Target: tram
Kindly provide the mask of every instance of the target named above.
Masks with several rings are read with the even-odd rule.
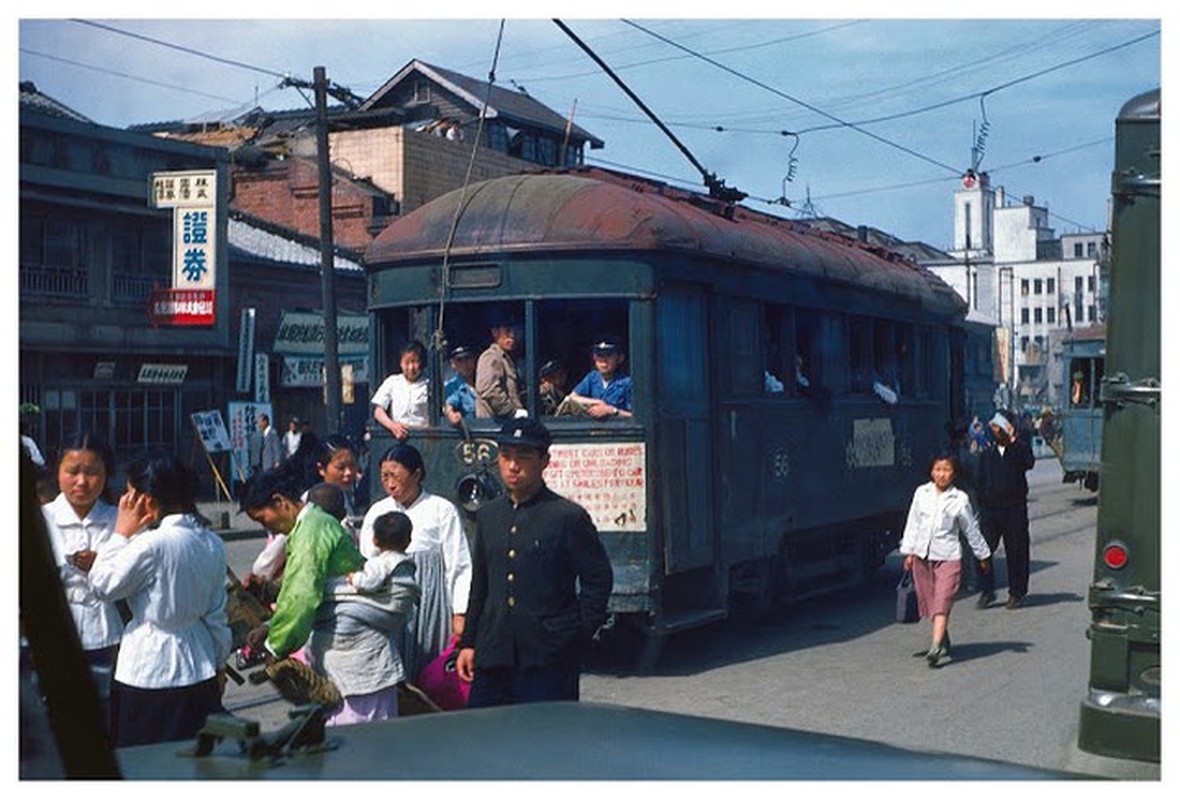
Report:
[[[1116,119],[1111,261],[1105,368],[1100,397],[1103,415],[1101,476],[1093,579],[1089,589],[1091,660],[1088,692],[1081,705],[1078,740],[1080,749],[1105,755],[1151,761],[1160,759],[1161,517],[1161,439],[1160,216],[1161,182],[1160,93],[1158,88],[1127,101]]]
[[[1101,463],[1103,410],[1100,393],[1105,373],[1105,326],[1093,326],[1073,331],[1063,342],[1059,362],[1062,378],[1063,394],[1060,412],[1055,419],[1055,430],[1045,439],[1061,464],[1064,483],[1079,483],[1091,491],[1097,491]]]
[[[409,339],[430,343],[431,424],[411,436],[426,460],[428,488],[472,512],[498,491],[493,419],[467,419],[457,428],[440,414],[447,348],[461,344],[483,350],[497,320],[513,320],[519,331],[515,364],[526,386],[526,413],[542,417],[554,438],[546,482],[590,511],[614,566],[611,619],[635,624],[647,634],[663,635],[725,617],[732,602],[750,601],[759,609],[852,585],[877,568],[898,542],[913,488],[926,479],[928,459],[945,444],[946,423],[967,413],[962,368],[976,335],[964,328],[965,304],[944,281],[891,251],[652,181],[594,167],[498,177],[454,191],[393,222],[366,251],[373,365],[380,375],[396,371],[400,346]],[[591,345],[606,335],[622,341],[633,389],[633,416],[543,415],[538,389],[539,366],[557,358],[567,366],[571,386],[592,368]],[[375,434],[370,451],[379,455],[392,440]]]

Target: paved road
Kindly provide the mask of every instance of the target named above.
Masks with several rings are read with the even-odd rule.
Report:
[[[792,607],[773,618],[758,621],[733,619],[670,639],[655,670],[640,676],[602,665],[583,676],[582,699],[848,736],[917,750],[950,752],[1102,777],[1159,780],[1159,765],[1097,757],[1079,751],[1075,745],[1078,707],[1087,683],[1089,648],[1085,633],[1089,618],[1085,597],[1089,581],[1096,519],[1095,495],[1062,483],[1056,462],[1044,458],[1030,475],[1033,547],[1030,594],[1026,607],[1013,611],[998,606],[981,611],[963,594],[952,616],[953,661],[934,671],[919,656],[929,645],[927,623],[900,625],[893,622],[893,590],[901,565],[896,553],[866,587]],[[285,720],[287,705],[268,688],[230,686],[225,702],[270,728]],[[248,538],[229,542],[231,565],[242,575],[262,541]],[[1004,558],[998,557],[1000,595],[1003,599]]]

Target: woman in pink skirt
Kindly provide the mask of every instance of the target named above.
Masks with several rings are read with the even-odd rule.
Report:
[[[938,455],[931,464],[931,481],[915,490],[899,550],[905,557],[904,568],[912,573],[918,599],[919,615],[932,621],[932,643],[926,655],[929,666],[935,668],[950,649],[948,618],[960,582],[961,562],[960,532],[964,535],[979,562],[980,571],[990,570],[990,550],[980,531],[975,513],[965,492],[952,485],[957,463],[952,455]]]

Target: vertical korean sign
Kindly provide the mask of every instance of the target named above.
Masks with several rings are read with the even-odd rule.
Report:
[[[151,203],[154,208],[173,208],[173,242],[172,285],[171,289],[157,290],[152,299],[152,315],[154,324],[189,325],[214,325],[216,258],[215,248],[217,225],[216,194],[216,172],[212,170],[153,173],[151,177]]]

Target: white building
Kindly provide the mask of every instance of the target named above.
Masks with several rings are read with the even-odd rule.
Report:
[[[1053,373],[1054,354],[1051,346],[1071,328],[1092,326],[1103,322],[1101,269],[1106,253],[1105,233],[1076,233],[1057,236],[1049,224],[1047,207],[1037,206],[1033,197],[1025,195],[1018,204],[1009,202],[1002,187],[992,188],[987,175],[969,171],[954,196],[954,246],[948,252],[954,263],[926,264],[963,297],[976,315],[997,325],[1003,379],[1015,394],[1006,400],[1019,405],[1055,402],[1059,380]]]

